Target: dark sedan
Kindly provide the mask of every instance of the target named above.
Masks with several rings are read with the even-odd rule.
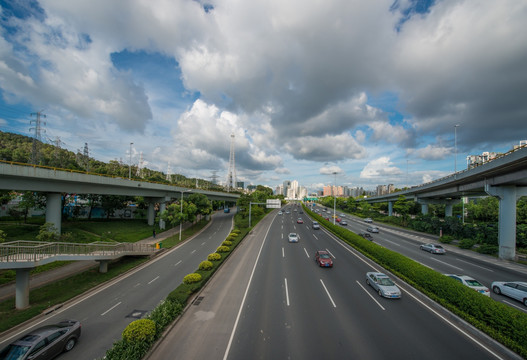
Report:
[[[52,359],[64,352],[71,351],[76,344],[81,334],[81,326],[80,322],[73,320],[64,320],[57,324],[44,326],[34,330],[4,348],[0,353],[0,359],[21,360],[26,359],[43,360]]]

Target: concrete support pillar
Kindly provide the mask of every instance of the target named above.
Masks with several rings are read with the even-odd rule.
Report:
[[[61,198],[61,193],[46,193],[46,222],[52,223],[57,230],[57,232],[60,236],[61,232],[62,205]]]
[[[16,269],[15,300],[15,305],[18,310],[27,308],[29,305],[29,290],[30,268],[23,268],[21,269]]]
[[[393,201],[389,201],[388,204],[388,216],[393,216]]]
[[[148,204],[147,217],[148,224],[149,226],[153,226],[155,222],[155,203],[152,199]]]
[[[489,195],[497,197],[499,200],[499,226],[498,230],[499,248],[499,258],[507,260],[516,260],[516,202],[519,197],[527,195],[527,187],[517,187],[512,185],[510,186],[486,186],[485,190]]]
[[[445,206],[445,217],[451,217],[453,213],[453,204],[451,203],[447,203]]]
[[[421,204],[421,211],[423,215],[427,215],[428,213],[428,204]]]
[[[103,260],[99,261],[99,272],[102,273],[106,273],[108,270],[108,266],[109,260]]]
[[[159,219],[159,228],[162,230],[166,229],[165,228],[165,221],[164,221],[161,219]],[[160,205],[160,213],[161,213],[166,210],[166,202],[161,202]]]

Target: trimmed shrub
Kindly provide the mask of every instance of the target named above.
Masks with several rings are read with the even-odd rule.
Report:
[[[125,328],[122,334],[123,340],[128,343],[147,343],[151,344],[155,340],[156,334],[156,325],[154,321],[149,319],[140,319],[132,322]]]
[[[439,238],[439,241],[446,244],[449,244],[453,241],[453,237],[449,235],[444,235]]]
[[[208,255],[207,260],[210,261],[218,261],[222,259],[221,254],[217,253],[212,253]]]
[[[479,253],[491,255],[497,254],[499,251],[499,247],[494,245],[488,244],[483,244],[475,250],[479,252]]]
[[[230,250],[231,249],[227,246],[219,246],[216,251],[216,252],[221,253],[229,252]]]
[[[208,261],[202,261],[199,265],[199,270],[208,270],[212,269],[213,265],[212,262]]]
[[[183,308],[181,304],[177,302],[168,300],[165,300],[160,302],[158,306],[154,308],[147,318],[155,322],[156,326],[156,338],[158,338],[167,326],[182,312]]]
[[[228,247],[232,246],[232,241],[230,241],[226,240],[222,242],[222,245],[225,246],[230,246]]]
[[[186,284],[190,284],[199,282],[202,280],[202,276],[200,274],[194,273],[193,273],[186,275],[183,279],[183,283]]]
[[[225,241],[232,241],[236,239],[237,235],[235,235],[231,233],[231,234],[228,235]]]
[[[475,245],[476,241],[476,240],[465,238],[466,239],[462,239],[459,243],[458,246],[463,249],[470,249]]]

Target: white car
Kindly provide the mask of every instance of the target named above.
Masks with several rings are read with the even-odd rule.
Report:
[[[491,287],[494,293],[499,294],[505,295],[517,300],[521,301],[527,307],[527,282],[521,282],[517,281],[509,282],[500,282],[496,281],[491,284]]]
[[[446,252],[446,251],[442,246],[430,243],[426,244],[420,245],[420,249],[426,251],[427,251],[433,254],[445,254]]]
[[[461,283],[466,286],[467,286],[484,295],[490,297],[490,290],[486,287],[476,280],[470,277],[465,275],[445,274],[447,276]]]
[[[369,226],[367,229],[368,232],[375,233],[379,233],[379,231],[378,227],[374,226]]]
[[[283,213],[284,212],[280,211],[279,210],[278,215],[282,215]]]
[[[298,243],[299,239],[298,235],[295,233],[290,233],[288,236],[288,241],[292,243]]]
[[[364,222],[368,223],[372,223],[374,221],[370,218],[366,218],[365,217]]]

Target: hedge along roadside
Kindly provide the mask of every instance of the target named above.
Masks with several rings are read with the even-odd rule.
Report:
[[[107,351],[104,360],[139,360],[143,358],[167,328],[182,312],[190,296],[202,288],[223,262],[243,239],[251,229],[249,228],[239,229],[235,227],[227,237],[228,241],[232,242],[232,246],[219,246],[228,248],[228,250],[220,254],[216,252],[207,256],[207,262],[211,262],[213,267],[208,270],[202,269],[196,270],[194,274],[198,274],[202,277],[200,281],[187,284],[183,282],[173,291],[147,316],[147,319],[153,320],[156,325],[156,332],[154,338],[148,337],[149,341],[129,341],[122,339],[115,342],[112,348]],[[134,328],[138,326],[132,322],[127,326],[133,326]],[[262,218],[254,220],[255,225]],[[123,333],[129,332],[126,327]]]
[[[398,253],[371,242],[348,230],[332,223],[304,206],[305,211],[327,229],[348,244],[369,258],[393,273],[455,314],[509,348],[523,357],[527,359],[527,314],[482,295],[451,279]]]

